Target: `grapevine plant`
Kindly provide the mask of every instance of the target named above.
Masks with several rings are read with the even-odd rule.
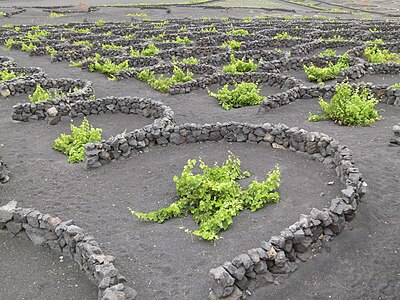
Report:
[[[186,229],[185,231],[193,234],[207,240],[214,240],[219,238],[220,231],[227,230],[229,226],[233,221],[233,217],[239,215],[241,211],[247,208],[254,212],[268,204],[279,202],[279,194],[277,190],[280,183],[280,171],[277,166],[267,174],[266,180],[262,182],[253,181],[245,191],[239,184],[238,180],[245,177],[249,177],[250,173],[246,171],[242,172],[240,159],[232,154],[229,154],[228,158],[223,166],[219,167],[216,163],[211,168],[200,159],[198,165],[196,160],[189,160],[180,177],[175,176],[173,180],[176,184],[177,195],[179,200],[165,208],[147,213],[138,212],[131,210],[132,214],[140,219],[147,221],[162,223],[168,219],[180,217],[192,214],[194,221],[198,224],[199,228],[193,231]],[[194,168],[198,166],[201,171],[197,174],[193,173]]]
[[[331,119],[340,125],[355,126],[363,125],[364,126],[372,125],[375,121],[379,119],[379,115],[375,107],[378,102],[367,87],[353,87],[349,82],[345,81],[336,87],[335,93],[328,104],[320,97],[319,103],[324,113],[321,115],[309,115],[309,121],[317,121]]]
[[[216,93],[208,91],[209,95],[217,99],[220,105],[226,110],[233,108],[239,108],[245,106],[254,105],[258,105],[263,101],[264,97],[259,94],[260,90],[255,83],[249,83],[244,82],[240,83],[235,83],[235,87],[233,90],[229,90],[228,85],[226,85]]]
[[[182,69],[175,65],[174,67],[173,74],[171,77],[164,78],[163,74],[156,78],[154,71],[143,70],[137,74],[137,78],[148,83],[152,87],[157,90],[164,93],[168,92],[169,88],[174,84],[187,82],[193,80],[193,74],[188,70],[185,74]]]
[[[6,68],[2,70],[0,70],[0,81],[5,81],[17,78],[22,78],[26,76],[24,73],[19,74],[15,74],[15,72],[11,70],[11,71]]]
[[[315,66],[312,62],[310,66],[303,65],[303,69],[307,74],[308,78],[312,81],[317,81],[318,83],[322,83],[325,81],[336,78],[340,72],[349,68],[348,56],[349,55],[345,54],[344,55],[340,57],[336,64],[334,64],[331,62],[328,63],[328,67],[320,68]]]
[[[124,70],[134,70],[134,68],[133,67],[129,67],[129,62],[130,61],[126,60],[119,64],[112,62],[111,59],[107,58],[108,59],[104,59],[97,53],[96,53],[92,63],[90,64],[88,68],[90,72],[96,72],[110,76],[107,78],[110,80],[115,80],[115,78],[114,74],[117,72]]]
[[[54,141],[53,148],[69,156],[68,161],[70,163],[76,163],[84,161],[84,145],[91,142],[100,142],[101,138],[102,128],[93,128],[89,123],[87,119],[85,118],[82,123],[79,127],[72,125],[70,127],[72,135],[61,134],[61,136]]]
[[[222,70],[225,73],[233,73],[238,74],[236,73],[252,72],[256,72],[258,67],[258,64],[254,63],[253,59],[249,59],[247,63],[245,60],[245,57],[241,60],[235,58],[234,54],[230,54],[230,64],[223,67]]]
[[[28,95],[28,97],[32,104],[33,103],[40,102],[44,102],[52,99],[64,97],[65,95],[65,93],[58,91],[51,92],[51,91],[43,89],[39,84],[38,84],[33,94],[32,95]]]
[[[400,53],[396,53],[390,52],[386,49],[383,49],[383,50],[379,48],[378,44],[374,44],[376,45],[368,47],[364,50],[364,55],[370,63],[383,63],[392,62],[400,64]]]

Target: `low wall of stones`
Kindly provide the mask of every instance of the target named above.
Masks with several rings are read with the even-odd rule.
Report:
[[[46,74],[42,73],[38,73],[38,77],[35,76],[15,79],[3,82],[0,86],[0,91],[3,96],[13,95],[27,93],[33,93],[38,85],[47,90],[58,90],[68,94],[64,97],[57,99],[67,102],[73,102],[82,99],[86,99],[94,95],[94,90],[90,81],[83,79],[59,78],[56,79],[48,78]],[[31,104],[24,103],[18,106],[26,109]]]
[[[268,123],[262,124],[254,124],[230,122],[203,125],[195,124],[169,125],[163,128],[157,128],[147,127],[119,137],[107,143],[90,143],[85,146],[85,166],[89,168],[98,167],[120,157],[128,157],[133,149],[143,151],[147,148],[158,145],[179,144],[224,140],[228,142],[250,142],[270,144],[273,148],[283,148],[305,153],[329,167],[334,167],[341,182],[345,184],[342,195],[332,200],[329,208],[321,210],[313,208],[309,215],[301,215],[300,220],[282,231],[281,235],[272,237],[268,242],[262,242],[259,248],[250,249],[247,253],[239,255],[232,260],[210,271],[213,281],[210,299],[238,299],[245,298],[251,289],[269,282],[273,282],[276,275],[288,274],[296,270],[297,266],[296,262],[309,260],[312,256],[311,248],[321,246],[323,241],[328,241],[343,230],[345,222],[353,219],[361,197],[365,192],[366,186],[359,171],[354,164],[352,154],[350,150],[325,134],[310,132],[294,127],[290,128],[283,124],[273,125]]]
[[[315,50],[320,49],[332,49],[344,47],[352,47],[350,48],[356,47],[362,45],[362,41],[353,41],[349,40],[339,41],[331,41],[327,40],[327,41],[314,40],[314,41],[308,43],[304,43],[293,47],[291,50],[291,54],[294,55],[308,55]]]
[[[300,99],[308,99],[321,97],[325,99],[329,99],[335,94],[336,85],[314,85],[308,87],[303,85],[301,86],[292,88],[284,92],[267,96],[260,105],[259,112],[264,113],[274,108],[285,105]],[[382,103],[396,106],[400,106],[400,89],[385,85],[375,85],[371,83],[354,83],[353,86],[365,86],[370,89],[376,98],[378,100]]]
[[[211,64],[217,66],[226,65],[230,63],[231,59],[231,54],[234,54],[235,59],[244,59],[242,58],[253,59],[257,64],[261,59],[265,61],[276,60],[283,59],[287,55],[283,52],[272,51],[266,50],[251,50],[247,51],[230,51],[213,55],[211,56],[205,57],[201,59],[201,63],[207,64]]]
[[[253,73],[225,74],[220,73],[215,75],[202,77],[190,82],[176,84],[170,87],[169,92],[171,95],[187,93],[201,88],[205,88],[213,84],[217,84],[222,86],[226,84],[232,85],[238,82],[249,82],[258,83],[270,86],[279,86],[281,90],[285,90],[291,89],[297,86],[301,85],[301,81],[291,77],[279,74],[270,73],[262,72],[255,72]]]
[[[271,237],[269,241],[263,241],[258,248],[253,248],[218,267],[210,270],[209,274],[214,279],[209,299],[245,299],[256,288],[274,282],[276,277],[288,275],[296,270],[298,263],[306,261],[313,257],[313,249],[319,248],[343,230],[346,221],[350,221],[355,217],[355,213],[362,196],[366,190],[366,184],[363,180],[359,170],[355,167],[351,151],[346,146],[342,146],[332,138],[320,133],[309,132],[296,128],[288,128],[283,125],[279,134],[273,125],[269,134],[261,135],[261,140],[279,140],[281,145],[294,151],[305,152],[317,160],[334,166],[338,177],[345,186],[339,197],[332,199],[329,207],[322,210],[313,208],[308,215],[302,214],[297,222],[286,228],[279,235]],[[265,125],[255,129],[265,128]]]
[[[0,187],[1,189],[1,184],[3,184],[9,181],[10,177],[10,173],[2,157],[0,155]]]
[[[25,90],[31,83],[36,81],[41,82],[45,80],[47,76],[42,69],[33,67],[18,67],[14,65],[10,65],[10,67],[6,67],[9,71],[13,71],[17,75],[23,76],[25,77],[15,78],[10,80],[2,81],[0,84],[0,92],[1,96],[6,97],[21,93],[25,93]]]
[[[88,275],[89,279],[97,285],[98,289],[98,300],[105,300],[115,299],[126,300],[130,300],[136,297],[136,291],[126,285],[127,279],[120,274],[114,263],[115,258],[104,253],[99,244],[95,239],[81,228],[77,226],[73,220],[63,221],[60,218],[39,212],[33,208],[25,208],[17,207],[17,201],[12,201],[0,208],[0,230],[5,230],[14,235],[25,236],[31,240],[34,245],[39,245],[47,247],[73,260]]]
[[[18,104],[13,107],[12,119],[19,121],[28,121],[34,119],[44,119],[49,117],[50,108],[55,108],[60,116],[68,116],[72,118],[91,115],[120,113],[131,114],[139,114],[147,117],[164,121],[173,122],[174,120],[173,111],[161,102],[146,98],[132,97],[108,97],[92,100],[78,100],[71,102],[67,102],[61,99],[56,99],[43,102],[38,102],[33,104],[29,103]]]

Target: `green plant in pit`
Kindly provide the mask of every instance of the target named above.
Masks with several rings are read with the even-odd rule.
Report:
[[[114,74],[117,72],[124,70],[134,70],[134,68],[133,67],[129,67],[129,61],[127,60],[123,61],[123,62],[118,64],[113,62],[109,58],[105,59],[100,56],[100,55],[96,53],[93,61],[89,66],[88,68],[90,72],[99,72],[99,73],[108,75],[108,79],[111,80],[115,80]]]
[[[61,14],[55,12],[51,12],[49,15],[50,18],[58,18],[63,17],[66,15],[61,13]]]
[[[4,17],[8,15],[2,11],[0,11],[0,17]]]
[[[380,49],[377,43],[373,46],[367,47],[364,51],[364,55],[370,63],[385,63],[389,62],[400,63],[400,53],[394,53],[390,52],[386,49]]]
[[[256,72],[259,65],[255,63],[254,64],[253,59],[249,59],[247,63],[244,56],[241,60],[235,58],[234,54],[230,54],[230,64],[223,67],[222,70],[225,73],[237,73],[252,72]]]
[[[160,49],[155,46],[154,43],[149,43],[144,49],[140,51],[138,50],[130,49],[130,56],[136,56],[134,57],[141,56],[153,56],[159,53],[160,51]]]
[[[65,93],[57,91],[52,92],[44,89],[38,84],[33,94],[32,95],[28,95],[28,97],[31,102],[31,103],[42,102],[50,100],[56,98],[60,98],[65,96]]]
[[[253,19],[249,17],[244,17],[243,20],[244,23],[248,23],[252,22]]]
[[[51,56],[55,56],[53,55],[57,54],[57,50],[56,50],[53,48],[49,46],[46,46],[46,50]]]
[[[131,39],[135,37],[135,34],[127,34],[129,35],[124,35],[123,38],[126,39]]]
[[[12,24],[6,23],[8,24],[5,24],[0,27],[5,28],[9,29],[14,28],[14,25]]]
[[[187,46],[193,43],[192,39],[191,41],[186,35],[183,39],[178,36],[177,36],[175,40],[173,40],[173,42],[185,44]]]
[[[151,40],[156,41],[161,41],[163,40],[165,35],[165,30],[164,32],[159,34],[158,36],[153,36],[152,34]]]
[[[284,32],[276,34],[274,37],[276,39],[290,39],[295,38],[288,33],[289,32],[284,31]]]
[[[376,33],[380,31],[375,27],[376,28],[369,28],[369,31],[372,33]]]
[[[112,32],[113,31],[107,31],[107,32],[100,34],[103,36],[111,36]]]
[[[194,57],[188,57],[190,58],[186,58],[182,59],[181,63],[184,64],[189,64],[193,65],[194,64],[198,64],[200,63],[199,59],[198,59]]]
[[[80,67],[84,64],[83,63],[82,61],[73,62],[71,59],[69,66],[74,67]]]
[[[202,28],[201,31],[202,32],[217,32],[217,30],[214,24],[211,24],[210,26],[206,28]]]
[[[235,51],[240,50],[240,48],[242,43],[234,40],[229,40],[231,41],[224,42],[221,47],[224,48],[230,48]]]
[[[113,50],[119,50],[123,48],[123,46],[121,45],[116,45],[112,42],[111,44],[104,44],[102,45],[102,49]]]
[[[11,38],[10,38],[6,40],[5,44],[4,44],[7,50],[10,50],[13,44],[17,42],[13,39]]]
[[[355,126],[364,126],[373,124],[377,120],[379,119],[379,115],[375,107],[378,102],[367,87],[353,87],[349,82],[345,81],[336,87],[334,96],[331,98],[329,103],[326,102],[320,97],[319,103],[323,111],[323,115],[310,115],[308,121],[317,121],[331,119],[340,125]]]
[[[0,71],[0,79],[1,81],[5,81],[17,78],[22,78],[26,76],[24,73],[22,73],[17,75],[13,72],[15,71],[11,71],[6,68],[1,70]]]
[[[227,36],[228,35],[243,36],[250,34],[249,33],[247,30],[243,29],[236,29],[238,30],[233,29],[230,31],[226,31]]]
[[[328,39],[328,41],[343,41],[345,40],[342,36],[338,35],[334,35],[334,36]]]
[[[90,48],[93,48],[93,44],[86,40],[82,41],[77,41],[73,42],[73,45],[82,45],[86,46]]]
[[[169,24],[169,22],[170,21],[166,20],[165,21],[157,23],[154,23],[154,28],[162,28]]]
[[[367,46],[368,45],[383,44],[384,44],[384,41],[381,39],[376,39],[372,41],[366,41]]]
[[[105,21],[101,19],[97,21],[94,23],[98,26],[101,26],[105,24]]]
[[[181,31],[186,31],[187,30],[187,26],[183,26],[178,30]]]
[[[101,138],[102,128],[93,128],[89,123],[87,119],[85,118],[82,123],[79,127],[72,125],[70,127],[71,135],[61,134],[61,136],[54,141],[53,147],[54,149],[63,153],[64,154],[69,156],[68,161],[70,163],[76,163],[84,161],[84,145],[88,143],[95,142],[100,142]]]
[[[166,78],[161,74],[157,79],[154,72],[155,71],[143,70],[136,75],[139,80],[145,81],[151,86],[155,89],[161,92],[166,93],[170,88],[174,84],[187,82],[193,80],[193,73],[187,71],[186,73],[175,64],[172,77]]]
[[[340,72],[350,67],[348,61],[348,56],[349,55],[345,54],[344,55],[340,57],[336,64],[334,64],[331,62],[328,63],[328,67],[320,68],[315,66],[312,62],[310,66],[303,65],[303,69],[307,74],[308,78],[312,81],[317,81],[318,83],[322,83],[325,81],[336,78]]]
[[[78,33],[89,33],[92,31],[88,28],[69,28],[67,29]]]
[[[253,105],[257,105],[261,103],[265,97],[260,95],[260,88],[254,83],[250,83],[242,82],[240,83],[235,83],[235,87],[233,90],[229,90],[228,85],[226,85],[216,93],[208,91],[209,95],[217,99],[220,105],[226,110],[233,108],[238,108]]]
[[[396,89],[400,89],[400,83],[397,83],[392,85],[389,87]]]
[[[35,45],[31,42],[28,44],[22,43],[21,46],[21,50],[26,52],[30,52],[29,51],[37,49],[37,46]]]
[[[138,218],[147,221],[162,223],[169,219],[192,214],[194,221],[200,226],[196,231],[184,230],[205,240],[212,240],[219,239],[219,233],[223,230],[227,230],[229,226],[233,221],[233,217],[237,216],[241,211],[247,208],[254,212],[268,204],[279,202],[279,193],[277,192],[280,182],[280,172],[278,166],[269,172],[265,181],[261,182],[254,181],[248,186],[247,190],[243,190],[237,181],[242,178],[251,176],[249,172],[243,172],[241,168],[241,160],[230,153],[225,163],[220,168],[216,163],[211,167],[207,166],[200,158],[198,166],[200,170],[199,174],[193,174],[193,170],[197,167],[197,160],[189,160],[187,164],[184,168],[180,177],[176,176],[173,179],[176,184],[177,193],[179,200],[166,207],[159,210],[147,213],[142,213],[131,210],[132,214]]]
[[[319,57],[334,56],[336,56],[337,55],[335,50],[330,49],[326,49],[326,50],[322,52],[317,55]]]

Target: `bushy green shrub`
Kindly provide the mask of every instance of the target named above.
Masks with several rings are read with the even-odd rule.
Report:
[[[12,46],[12,45],[17,41],[12,38],[10,38],[6,40],[5,44],[4,44],[7,50],[10,50]]]
[[[200,62],[199,59],[198,59],[194,57],[190,57],[182,59],[179,63],[178,59],[175,57],[173,57],[172,60],[173,64],[188,64],[192,65],[201,63]]]
[[[17,78],[22,78],[26,76],[24,73],[18,74],[18,75],[13,71],[11,71],[6,68],[7,69],[0,70],[0,79],[1,81],[5,81]]]
[[[207,166],[201,159],[199,162],[199,167],[201,171],[199,174],[193,174],[193,170],[197,165],[197,160],[189,160],[180,177],[175,176],[174,179],[179,200],[173,203],[169,206],[160,210],[147,213],[142,213],[131,210],[132,214],[142,220],[161,223],[169,219],[192,214],[194,221],[199,225],[199,229],[192,231],[186,229],[185,231],[193,234],[207,240],[214,240],[219,238],[218,234],[223,230],[227,230],[229,226],[233,221],[233,217],[238,215],[241,211],[247,208],[254,212],[263,207],[269,203],[275,203],[279,202],[279,194],[277,190],[280,183],[280,172],[277,166],[267,174],[267,179],[262,182],[253,181],[249,186],[247,190],[243,190],[237,181],[242,178],[251,176],[249,172],[242,172],[240,159],[230,154],[224,165],[220,167],[216,164],[211,167]]]
[[[49,91],[44,89],[38,84],[33,94],[32,95],[28,95],[28,97],[31,102],[31,103],[42,102],[50,100],[54,98],[58,98],[62,96],[60,93],[56,92],[52,93]]]
[[[111,50],[119,50],[123,48],[123,46],[121,45],[116,45],[112,42],[111,44],[104,44],[102,45],[102,49]]]
[[[77,41],[73,42],[73,45],[82,45],[86,46],[90,48],[93,48],[93,44],[88,41],[84,40],[86,41]]]
[[[37,46],[35,45],[31,42],[28,44],[22,43],[21,46],[21,50],[26,52],[30,52],[29,51],[37,49]]]
[[[63,17],[66,15],[61,13],[60,14],[55,12],[51,12],[49,15],[50,18],[58,18]]]
[[[227,31],[226,34],[229,35],[244,36],[249,34],[249,32],[247,30],[243,29],[236,29],[238,30],[232,29],[231,31]]]
[[[129,61],[127,60],[119,64],[112,62],[110,58],[105,59],[100,56],[100,55],[96,53],[93,61],[89,66],[89,68],[88,68],[90,72],[98,72],[102,74],[105,74],[109,76],[108,78],[111,80],[115,79],[114,74],[117,72],[124,70],[134,70],[134,67],[129,67]]]
[[[210,26],[206,28],[202,28],[201,31],[202,32],[209,32],[207,33],[212,32],[217,32],[217,30],[214,24],[211,24]]]
[[[233,108],[239,108],[244,106],[257,105],[263,101],[264,97],[260,95],[260,88],[254,83],[249,83],[243,82],[241,83],[236,83],[234,89],[230,90],[227,85],[226,85],[216,93],[210,92],[209,90],[209,95],[217,99],[220,105],[226,110]]]
[[[84,161],[84,145],[91,142],[101,142],[101,137],[102,129],[98,128],[93,128],[89,123],[87,119],[85,118],[80,126],[78,127],[71,125],[70,128],[72,135],[61,134],[61,136],[54,141],[53,148],[69,156],[68,161],[70,163],[76,163]]]
[[[258,64],[254,63],[253,59],[249,59],[247,63],[244,56],[241,60],[235,58],[234,54],[230,54],[230,64],[223,67],[222,70],[225,73],[237,73],[252,72],[256,72],[258,68]]]
[[[182,83],[187,82],[193,80],[193,72],[187,71],[185,75],[184,71],[177,66],[174,66],[173,75],[170,77],[165,78],[161,74],[157,79],[154,72],[155,71],[143,70],[137,74],[137,78],[148,83],[152,87],[157,90],[164,93],[168,92],[171,86],[178,83]]]
[[[317,81],[318,83],[322,83],[325,81],[336,78],[340,72],[344,70],[349,68],[348,56],[349,55],[345,54],[337,61],[336,65],[331,62],[328,63],[328,67],[320,68],[315,66],[312,62],[310,66],[308,66],[304,65],[303,67],[305,72],[307,73],[308,77],[311,81]]]
[[[379,115],[375,107],[378,102],[374,97],[369,89],[365,87],[353,87],[349,82],[345,81],[336,87],[334,96],[331,98],[329,103],[326,102],[320,97],[319,103],[323,111],[323,115],[310,115],[309,121],[318,121],[327,119],[331,119],[340,125],[355,126],[363,125],[364,126],[373,124],[377,120],[379,119]]]
[[[235,51],[240,50],[240,48],[242,43],[234,40],[229,40],[231,41],[224,42],[221,47],[224,48],[230,48]]]
[[[374,44],[374,46],[367,47],[364,51],[364,55],[370,63],[385,63],[389,62],[400,63],[400,53],[394,53],[390,52],[386,49],[383,49],[383,50],[379,48],[378,44]]]
[[[400,89],[400,83],[397,83],[390,86],[395,89]]]
[[[174,42],[179,43],[185,44],[187,46],[192,44],[193,42],[194,41],[190,40],[186,35],[183,39],[178,36],[177,36],[175,40],[174,41]]]
[[[274,37],[276,39],[290,39],[295,38],[288,33],[289,32],[284,31],[284,32],[276,34]]]
[[[317,55],[319,57],[334,56],[338,55],[337,54],[335,50],[330,49],[326,49],[326,50],[322,52]]]
[[[130,55],[133,56],[137,57],[138,56],[153,56],[159,53],[160,51],[160,49],[155,46],[154,43],[149,43],[147,46],[147,47],[140,51],[138,50],[130,49]]]

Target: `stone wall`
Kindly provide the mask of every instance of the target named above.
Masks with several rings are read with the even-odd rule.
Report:
[[[391,145],[396,145],[400,146],[400,121],[397,125],[393,126],[393,130],[392,128],[394,134],[392,138],[390,140]]]
[[[68,116],[72,118],[78,117],[82,117],[95,114],[95,115],[104,113],[109,114],[117,113],[134,114],[140,114],[146,117],[163,120],[163,122],[173,122],[173,114],[172,110],[161,102],[152,100],[147,98],[131,97],[106,97],[101,99],[89,100],[81,99],[79,100],[67,102],[61,99],[56,99],[43,102],[38,102],[34,104],[28,103],[18,104],[13,107],[12,119],[20,121],[28,121],[31,119],[44,119],[49,116],[49,109],[55,108],[61,116]]]
[[[297,222],[282,230],[280,234],[272,237],[267,241],[262,241],[259,247],[250,249],[245,253],[241,254],[226,262],[221,266],[210,270],[209,274],[213,279],[213,283],[209,298],[213,300],[220,299],[244,299],[256,288],[286,277],[297,269],[298,263],[307,261],[313,257],[313,251],[329,241],[343,230],[346,222],[353,219],[362,195],[366,192],[366,185],[359,171],[355,166],[351,151],[345,146],[340,145],[337,141],[323,134],[305,131],[297,128],[288,128],[283,125],[282,132],[278,135],[260,135],[263,141],[272,137],[281,141],[283,147],[300,152],[306,152],[315,159],[326,164],[331,164],[335,167],[337,175],[345,186],[340,195],[332,200],[329,207],[322,210],[313,208],[309,214],[302,214]],[[277,130],[272,126],[272,131]]]
[[[10,177],[10,173],[8,169],[6,164],[5,164],[3,159],[0,155],[0,187],[1,189],[1,184],[3,184],[9,181]]]
[[[98,300],[105,300],[115,299],[124,300],[133,300],[136,296],[136,291],[126,285],[127,279],[120,274],[113,263],[115,259],[113,256],[107,255],[102,251],[98,242],[81,228],[77,226],[73,220],[63,221],[60,218],[39,212],[33,208],[25,208],[17,207],[17,201],[12,201],[0,208],[0,230],[7,230],[10,234],[26,237],[30,239],[34,245],[46,246],[57,252],[73,260],[86,273],[90,280],[98,286]]]
[[[118,137],[107,143],[90,143],[85,146],[85,166],[89,168],[98,167],[120,157],[127,157],[131,154],[132,150],[141,151],[156,145],[180,144],[224,140],[228,142],[250,142],[268,144],[275,148],[289,149],[301,153],[306,153],[316,160],[321,162],[328,167],[334,167],[340,180],[345,186],[340,196],[332,200],[329,208],[321,210],[313,208],[309,215],[301,215],[300,220],[282,231],[281,235],[272,237],[268,242],[262,242],[260,247],[251,249],[246,253],[239,255],[224,265],[211,270],[210,274],[214,279],[210,299],[242,299],[253,289],[268,282],[273,282],[276,275],[288,274],[296,270],[298,261],[305,261],[311,258],[313,247],[319,247],[343,230],[345,222],[353,219],[361,197],[365,192],[366,186],[358,169],[355,167],[351,151],[327,135],[315,132],[309,132],[295,127],[290,128],[282,124],[275,125],[267,123],[263,124],[254,124],[229,122],[202,125],[196,124],[168,125],[162,128],[147,127]]]
[[[320,97],[324,98],[325,100],[329,100],[334,95],[336,86],[337,85],[324,85],[302,86],[291,88],[284,92],[267,96],[260,105],[259,112],[264,113],[270,109],[289,104],[290,103],[302,99],[308,99]],[[364,83],[362,82],[357,84],[353,83],[354,86],[365,86],[369,88],[376,99],[385,104],[397,106],[400,106],[400,89],[385,85],[375,85],[371,83]]]

